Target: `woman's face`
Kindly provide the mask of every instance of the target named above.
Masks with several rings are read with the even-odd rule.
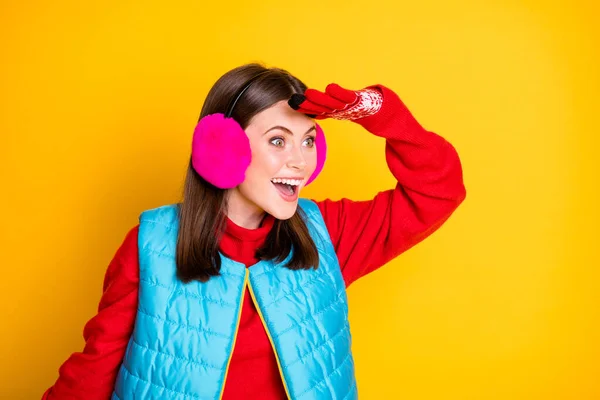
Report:
[[[313,120],[289,107],[287,101],[281,101],[254,116],[245,130],[250,142],[252,157],[244,182],[229,192],[228,205],[228,217],[237,224],[249,228],[254,228],[259,225],[265,211],[278,219],[283,220],[291,218],[296,211],[300,192],[316,168],[315,124]]]

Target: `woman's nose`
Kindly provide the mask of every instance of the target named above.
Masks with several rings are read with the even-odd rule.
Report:
[[[294,146],[294,147],[291,151],[290,158],[289,158],[287,163],[288,167],[302,170],[303,169],[305,168],[307,164],[302,151],[301,147]]]

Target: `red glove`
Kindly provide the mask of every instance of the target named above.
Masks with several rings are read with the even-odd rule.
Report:
[[[343,88],[336,84],[332,83],[327,86],[324,93],[313,89],[307,89],[304,94],[295,94],[289,99],[288,103],[292,108],[313,118],[320,119],[332,118],[342,120],[355,120],[373,115],[379,111],[383,102],[383,96],[380,90],[374,87],[370,87],[357,91],[348,90]]]

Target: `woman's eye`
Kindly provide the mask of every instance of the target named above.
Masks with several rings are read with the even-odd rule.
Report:
[[[283,139],[281,138],[275,138],[271,139],[271,144],[272,144],[278,147],[283,147],[284,145],[285,144]]]
[[[307,147],[312,147],[314,146],[315,138],[313,137],[308,137],[304,142]]]

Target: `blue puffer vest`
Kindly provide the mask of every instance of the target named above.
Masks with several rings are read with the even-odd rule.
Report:
[[[221,275],[202,283],[194,281],[185,285],[177,279],[175,258],[178,227],[177,205],[169,205],[141,213],[138,243],[140,268],[139,304],[134,330],[118,375],[112,399],[130,400],[169,399],[219,399],[222,394],[237,332],[245,286],[249,287],[274,349],[288,398],[293,400],[340,399],[357,399],[357,393],[349,327],[345,286],[334,249],[317,205],[310,200],[300,199],[299,204],[305,214],[309,231],[318,249],[320,260],[318,269],[292,271],[283,266],[291,257],[291,253],[284,262],[261,261],[249,268],[222,255]]]

